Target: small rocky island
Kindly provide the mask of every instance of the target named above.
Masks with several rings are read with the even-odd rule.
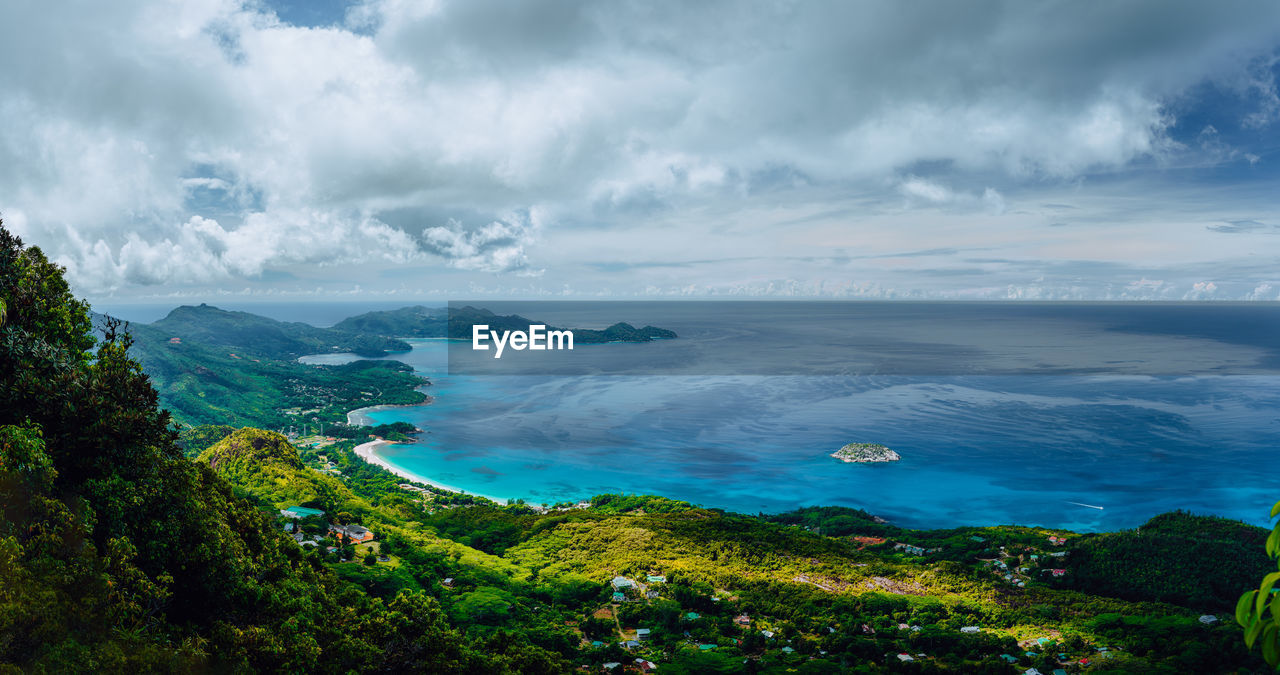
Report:
[[[901,460],[901,456],[896,452],[883,445],[864,443],[849,443],[830,455],[845,462],[857,463],[890,462]]]

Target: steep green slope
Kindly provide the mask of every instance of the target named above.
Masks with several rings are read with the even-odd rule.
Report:
[[[292,505],[316,505],[326,512],[335,513],[355,497],[340,482],[328,475],[306,470],[298,456],[297,451],[286,438],[278,434],[251,428],[244,428],[234,432],[201,453],[196,460],[198,464],[207,466],[217,474],[235,485],[247,489],[252,496],[276,509]]]
[[[8,309],[0,333],[0,612],[0,666],[40,672],[201,671],[266,671],[433,670],[472,672],[509,668],[467,649],[445,623],[435,601],[420,593],[401,594],[387,603],[370,597],[339,579],[280,532],[270,517],[232,493],[232,488],[209,469],[184,459],[145,375],[127,356],[128,338],[109,324],[96,352],[85,305],[71,298],[61,270],[0,226],[0,302]]]
[[[1171,513],[1158,516],[1136,530],[1083,536],[1073,548],[1066,567],[1070,572],[1063,580],[1063,586],[1124,599],[1162,601],[1215,612],[1231,612],[1244,589],[1266,573],[1274,571],[1274,563],[1265,555],[1264,544],[1268,531],[1258,527],[1221,518],[1199,516],[1183,513]]]

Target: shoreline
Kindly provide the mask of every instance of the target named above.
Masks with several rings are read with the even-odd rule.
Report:
[[[425,400],[419,403],[407,404],[382,404],[354,409],[346,413],[347,422],[348,426],[375,426],[379,423],[371,418],[369,414],[393,409],[414,407],[430,405],[435,399],[421,390],[431,385],[424,385],[418,389],[419,393],[423,393]]]
[[[376,453],[379,448],[397,443],[379,438],[359,445],[354,448],[356,456],[366,462],[380,467],[397,476],[413,482],[424,484],[448,492],[470,495],[485,498],[503,505],[507,505],[507,500],[477,493],[468,492],[459,488],[443,484],[406,470],[394,464]]]

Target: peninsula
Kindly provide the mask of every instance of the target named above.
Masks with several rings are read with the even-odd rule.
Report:
[[[830,455],[844,462],[857,463],[890,462],[901,460],[901,455],[883,445],[863,443],[849,443]]]

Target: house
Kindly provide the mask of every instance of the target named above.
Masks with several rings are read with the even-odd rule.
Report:
[[[646,592],[645,596],[649,599],[656,599],[660,597],[659,592],[651,590]]]
[[[618,592],[614,592],[611,597],[611,602],[626,602],[626,597],[624,593]]]
[[[910,654],[904,653],[898,653],[897,658],[902,662],[911,662],[915,660]]]
[[[1043,675],[1039,670],[1035,668],[1031,668],[1025,671],[1024,671],[1023,675]]]
[[[353,543],[362,543],[370,541],[374,538],[374,534],[368,529],[360,525],[352,524],[343,526],[341,525],[330,525],[329,530],[339,537],[343,537],[349,540]]]
[[[905,623],[899,623],[897,627],[898,627],[899,630],[907,630],[909,629],[909,625]]]
[[[1048,541],[1053,545],[1063,545],[1067,542],[1067,538],[1062,538],[1055,536],[1049,536]]]
[[[980,628],[976,626],[967,626],[961,628],[960,632],[968,634],[974,634],[980,632]]]
[[[640,646],[639,642],[635,640],[628,640],[620,643],[621,646],[627,649],[631,649],[636,648]]]
[[[781,652],[788,654],[794,653],[795,651],[792,647],[788,646],[781,648]]]
[[[290,506],[280,510],[281,515],[287,518],[298,519],[314,516],[323,516],[325,512],[320,510],[298,506]]]
[[[173,345],[181,344],[181,338],[177,337],[173,337],[168,340],[169,345],[170,344],[175,344]]]
[[[865,623],[861,625],[861,629],[864,634],[868,634],[872,635],[876,634],[875,629],[868,624]]]
[[[1008,663],[1012,664],[1017,662],[1018,658],[1009,654],[1001,654],[999,657]]]
[[[750,619],[749,615],[745,614],[741,614],[734,618],[734,622],[739,625],[745,626],[750,624]]]
[[[767,639],[771,639],[774,637],[775,633],[769,630],[761,630],[760,633]]]
[[[635,582],[632,580],[621,576],[617,576],[612,579],[610,583],[615,590],[620,590],[635,587]]]
[[[1211,625],[1218,622],[1218,618],[1213,615],[1201,615],[1198,619],[1200,623],[1207,625]]]
[[[1051,573],[1053,577],[1061,577],[1065,575],[1067,570],[1058,568],[1053,570],[1052,568]]]
[[[718,646],[714,644],[698,644],[698,649],[702,651],[707,651],[715,649]]]
[[[608,663],[604,663],[601,667],[606,671],[611,671],[616,668],[622,664],[619,662],[610,662]]]
[[[638,657],[635,662],[642,672],[651,672],[657,669],[657,665],[654,663]]]
[[[454,578],[446,578],[442,581],[442,585],[448,588],[452,588],[454,585]]]
[[[644,642],[649,640],[651,634],[651,630],[646,628],[639,628],[636,632],[636,640],[640,642]]]
[[[699,614],[695,612],[689,612],[685,615],[688,620],[696,620],[700,618]]]
[[[649,583],[665,583],[667,578],[663,575],[648,575],[645,580]]]

